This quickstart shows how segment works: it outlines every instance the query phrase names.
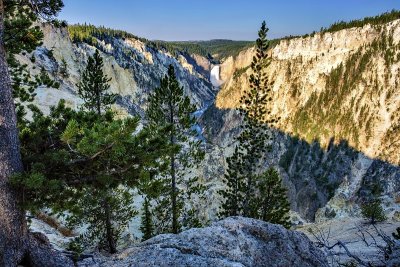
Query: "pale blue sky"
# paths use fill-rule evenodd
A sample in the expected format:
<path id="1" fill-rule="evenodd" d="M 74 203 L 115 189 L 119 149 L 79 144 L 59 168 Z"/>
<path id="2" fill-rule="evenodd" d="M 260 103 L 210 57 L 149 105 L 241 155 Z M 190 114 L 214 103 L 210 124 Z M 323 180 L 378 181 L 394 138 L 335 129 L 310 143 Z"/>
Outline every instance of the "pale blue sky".
<path id="1" fill-rule="evenodd" d="M 308 33 L 329 25 L 336 21 L 353 19 L 376 15 L 394 9 L 400 9 L 400 0 L 277 0 L 273 1 L 265 0 L 64 0 L 65 6 L 59 18 L 66 20 L 70 23 L 90 23 L 128 31 L 136 35 L 150 39 L 171 40 L 202 40 L 217 39 L 254 40 L 262 20 L 266 20 L 270 30 L 270 38 Z"/>

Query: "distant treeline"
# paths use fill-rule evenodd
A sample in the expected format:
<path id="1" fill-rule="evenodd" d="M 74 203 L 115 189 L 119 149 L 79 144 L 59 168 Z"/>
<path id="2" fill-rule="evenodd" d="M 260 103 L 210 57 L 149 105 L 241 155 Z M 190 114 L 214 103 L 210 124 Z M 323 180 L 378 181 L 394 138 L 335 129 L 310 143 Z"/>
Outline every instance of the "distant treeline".
<path id="1" fill-rule="evenodd" d="M 354 20 L 348 22 L 342 21 L 337 22 L 331 25 L 330 27 L 321 29 L 321 32 L 334 32 L 345 29 L 356 27 L 362 27 L 368 24 L 375 25 L 379 25 L 388 23 L 395 20 L 400 19 L 400 11 L 396 10 L 393 9 L 391 12 L 387 12 L 377 16 L 369 17 L 365 17 L 364 19 Z"/>
<path id="2" fill-rule="evenodd" d="M 139 40 L 143 42 L 150 47 L 168 52 L 175 56 L 183 53 L 200 55 L 211 60 L 213 59 L 217 61 L 230 56 L 236 56 L 241 51 L 246 48 L 254 45 L 253 41 L 216 40 L 206 41 L 174 41 L 170 42 L 164 41 L 153 41 L 143 38 L 137 36 L 122 30 L 117 30 L 101 26 L 99 27 L 85 23 L 85 24 L 68 25 L 68 29 L 71 40 L 75 43 L 84 42 L 92 45 L 96 45 L 97 40 L 106 40 L 111 37 L 124 39 L 127 38 L 131 38 Z"/>
<path id="3" fill-rule="evenodd" d="M 104 40 L 110 37 L 121 38 L 132 38 L 140 40 L 144 42 L 148 42 L 148 40 L 144 38 L 141 38 L 125 31 L 112 29 L 102 26 L 95 26 L 90 24 L 81 24 L 69 25 L 68 30 L 71 40 L 75 43 L 84 42 L 90 44 L 95 44 L 96 39 Z"/>
<path id="4" fill-rule="evenodd" d="M 161 45 L 161 46 L 170 47 L 174 49 L 174 50 L 183 51 L 189 54 L 197 54 L 205 57 L 210 59 L 219 60 L 232 56 L 236 56 L 242 51 L 246 48 L 256 45 L 253 41 L 235 41 L 231 40 L 215 39 L 217 40 L 203 41 L 175 41 L 171 42 L 161 41 L 154 42 Z"/>
<path id="5" fill-rule="evenodd" d="M 158 40 L 156 41 L 152 41 L 147 44 L 151 46 L 152 47 L 154 47 L 160 50 L 165 50 L 176 56 L 181 53 L 184 52 L 188 54 L 195 54 L 200 55 L 209 59 L 212 59 L 212 56 L 209 51 L 205 48 L 196 43 L 192 42 L 170 42 Z"/>
<path id="6" fill-rule="evenodd" d="M 400 10 L 394 10 L 384 13 L 380 15 L 370 17 L 366 17 L 362 19 L 347 21 L 339 21 L 333 24 L 326 28 L 322 27 L 320 30 L 321 33 L 331 33 L 346 29 L 357 27 L 363 27 L 368 24 L 375 25 L 380 25 L 388 23 L 395 20 L 400 19 Z M 274 45 L 278 44 L 282 40 L 288 40 L 296 38 L 303 38 L 313 36 L 318 32 L 314 31 L 313 33 L 302 35 L 297 35 L 293 36 L 293 35 L 288 36 L 278 39 L 272 41 Z"/>

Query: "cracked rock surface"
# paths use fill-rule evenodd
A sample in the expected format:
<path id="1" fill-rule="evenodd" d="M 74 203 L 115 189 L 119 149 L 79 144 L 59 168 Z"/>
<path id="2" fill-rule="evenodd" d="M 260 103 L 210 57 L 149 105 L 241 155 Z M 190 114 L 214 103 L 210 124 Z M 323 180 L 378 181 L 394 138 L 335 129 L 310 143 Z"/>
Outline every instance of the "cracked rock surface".
<path id="1" fill-rule="evenodd" d="M 281 226 L 275 225 L 261 221 L 242 217 L 231 217 L 224 220 L 217 222 L 206 228 L 188 230 L 176 235 L 170 234 L 157 236 L 147 241 L 126 250 L 113 258 L 102 258 L 86 259 L 77 266 L 83 267 L 96 266 L 102 267 L 107 266 L 202 266 L 299 266 L 303 267 L 314 266 L 329 266 L 324 253 L 313 244 L 303 233 L 287 230 Z"/>

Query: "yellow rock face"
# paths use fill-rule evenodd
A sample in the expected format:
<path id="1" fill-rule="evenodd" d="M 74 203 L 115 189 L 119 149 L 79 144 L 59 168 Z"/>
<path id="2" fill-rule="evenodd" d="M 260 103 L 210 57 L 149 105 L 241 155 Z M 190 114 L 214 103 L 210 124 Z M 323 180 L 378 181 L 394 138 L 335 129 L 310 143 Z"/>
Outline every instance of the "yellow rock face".
<path id="1" fill-rule="evenodd" d="M 269 79 L 274 82 L 273 89 L 273 113 L 282 118 L 279 127 L 283 131 L 296 134 L 310 142 L 314 139 L 319 139 L 322 145 L 326 146 L 331 138 L 348 140 L 351 146 L 374 158 L 379 157 L 394 163 L 400 163 L 399 149 L 400 143 L 400 133 L 398 129 L 400 118 L 400 93 L 398 89 L 400 82 L 400 19 L 381 26 L 368 25 L 362 28 L 351 28 L 332 33 L 316 34 L 312 37 L 284 40 L 271 50 L 271 64 L 267 71 Z M 216 107 L 223 109 L 229 109 L 237 107 L 240 98 L 248 85 L 248 79 L 251 72 L 249 67 L 254 53 L 254 48 L 241 52 L 236 59 L 228 58 L 221 66 L 221 77 L 225 83 L 216 99 Z M 329 87 L 329 81 L 333 82 L 334 76 L 341 70 L 338 85 Z"/>

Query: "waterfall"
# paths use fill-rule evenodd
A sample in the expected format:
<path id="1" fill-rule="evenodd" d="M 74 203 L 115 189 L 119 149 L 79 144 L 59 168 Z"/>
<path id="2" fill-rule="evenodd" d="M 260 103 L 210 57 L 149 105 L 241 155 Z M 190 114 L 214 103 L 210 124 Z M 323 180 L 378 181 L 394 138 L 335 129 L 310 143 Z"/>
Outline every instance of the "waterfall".
<path id="1" fill-rule="evenodd" d="M 218 64 L 211 69 L 210 78 L 210 80 L 213 86 L 218 88 L 219 87 L 221 86 L 222 82 L 220 79 L 220 67 Z"/>

